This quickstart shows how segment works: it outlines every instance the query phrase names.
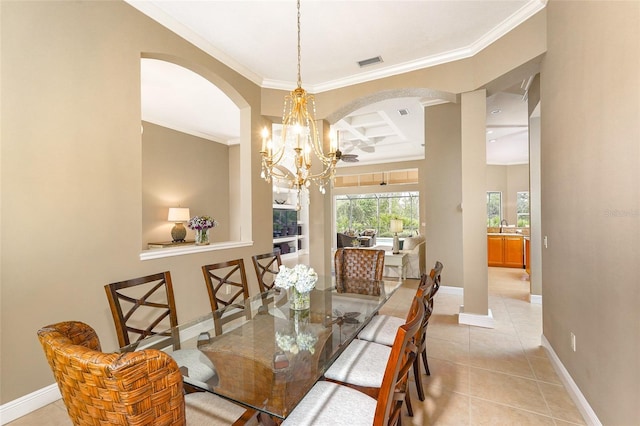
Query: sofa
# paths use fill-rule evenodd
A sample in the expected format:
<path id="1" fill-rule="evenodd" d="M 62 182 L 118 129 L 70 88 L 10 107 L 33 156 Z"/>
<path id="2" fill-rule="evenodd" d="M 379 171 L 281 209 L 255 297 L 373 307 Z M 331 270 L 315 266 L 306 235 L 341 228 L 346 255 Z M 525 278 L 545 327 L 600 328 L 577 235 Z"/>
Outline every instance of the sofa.
<path id="1" fill-rule="evenodd" d="M 406 278 L 420 279 L 422 274 L 427 273 L 426 266 L 426 241 L 423 235 L 404 238 L 400 253 L 404 253 L 408 255 L 406 270 Z M 396 267 L 385 267 L 384 274 L 385 277 L 398 277 L 398 272 Z M 393 247 L 387 246 L 378 246 L 375 248 L 383 249 L 387 251 L 391 251 Z"/>
<path id="2" fill-rule="evenodd" d="M 376 230 L 365 230 L 359 235 L 353 232 L 345 233 L 337 233 L 337 248 L 351 247 L 355 246 L 354 241 L 358 241 L 358 246 L 362 247 L 366 247 L 373 248 L 376 244 Z"/>

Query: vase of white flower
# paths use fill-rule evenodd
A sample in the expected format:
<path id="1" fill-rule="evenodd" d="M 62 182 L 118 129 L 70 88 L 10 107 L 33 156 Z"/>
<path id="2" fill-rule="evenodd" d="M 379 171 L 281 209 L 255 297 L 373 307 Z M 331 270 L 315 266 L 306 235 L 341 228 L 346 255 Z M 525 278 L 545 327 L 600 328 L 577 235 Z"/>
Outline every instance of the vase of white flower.
<path id="1" fill-rule="evenodd" d="M 311 268 L 305 265 L 300 264 L 288 269 L 284 264 L 280 266 L 279 270 L 274 283 L 276 287 L 288 290 L 289 306 L 291 310 L 305 310 L 310 308 L 310 292 L 314 288 L 318 278 L 317 273 Z"/>
<path id="2" fill-rule="evenodd" d="M 309 309 L 310 307 L 310 291 L 305 292 L 301 292 L 297 290 L 295 286 L 289 288 L 288 296 L 289 296 L 290 309 L 297 311 Z"/>
<path id="3" fill-rule="evenodd" d="M 209 230 L 219 224 L 212 217 L 208 216 L 195 216 L 189 220 L 187 226 L 191 229 L 195 231 L 195 245 L 209 245 Z"/>

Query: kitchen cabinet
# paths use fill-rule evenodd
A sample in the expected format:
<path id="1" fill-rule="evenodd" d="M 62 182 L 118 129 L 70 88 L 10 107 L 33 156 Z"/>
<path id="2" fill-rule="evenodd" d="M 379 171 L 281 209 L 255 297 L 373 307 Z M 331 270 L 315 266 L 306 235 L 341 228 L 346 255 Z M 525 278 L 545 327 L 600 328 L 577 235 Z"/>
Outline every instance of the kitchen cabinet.
<path id="1" fill-rule="evenodd" d="M 524 242 L 525 244 L 525 267 L 526 271 L 530 276 L 530 239 L 531 238 L 527 237 Z"/>
<path id="2" fill-rule="evenodd" d="M 487 244 L 488 266 L 523 268 L 524 254 L 523 237 L 518 235 L 504 235 L 496 234 L 487 236 Z"/>

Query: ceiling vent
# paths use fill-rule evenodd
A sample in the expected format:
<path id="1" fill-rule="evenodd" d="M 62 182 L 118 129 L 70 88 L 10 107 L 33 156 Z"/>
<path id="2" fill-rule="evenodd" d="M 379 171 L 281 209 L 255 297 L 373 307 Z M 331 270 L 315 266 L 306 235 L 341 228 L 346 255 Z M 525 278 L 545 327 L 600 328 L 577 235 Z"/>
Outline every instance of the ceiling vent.
<path id="1" fill-rule="evenodd" d="M 361 68 L 383 62 L 382 58 L 380 56 L 376 56 L 378 57 L 375 57 L 363 60 L 362 61 L 358 61 L 358 64 Z"/>
<path id="2" fill-rule="evenodd" d="M 403 109 L 399 109 L 398 112 L 400 116 L 404 116 L 409 115 L 409 110 L 405 108 L 401 108 Z"/>

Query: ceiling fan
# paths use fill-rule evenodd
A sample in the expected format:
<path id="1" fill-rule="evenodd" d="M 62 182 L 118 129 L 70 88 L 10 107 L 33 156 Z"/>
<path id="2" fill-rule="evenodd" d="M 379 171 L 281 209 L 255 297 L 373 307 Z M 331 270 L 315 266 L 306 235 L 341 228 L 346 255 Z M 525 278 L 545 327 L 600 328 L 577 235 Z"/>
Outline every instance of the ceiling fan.
<path id="1" fill-rule="evenodd" d="M 338 160 L 341 160 L 345 162 L 354 163 L 359 161 L 358 158 L 358 154 L 351 154 L 350 152 L 354 150 L 355 144 L 354 146 L 352 142 L 349 147 L 344 147 L 344 140 L 343 143 L 343 150 L 338 149 L 337 156 Z"/>
<path id="2" fill-rule="evenodd" d="M 339 159 L 345 162 L 347 162 L 354 163 L 359 161 L 358 158 L 358 154 L 351 154 L 341 153 Z"/>

